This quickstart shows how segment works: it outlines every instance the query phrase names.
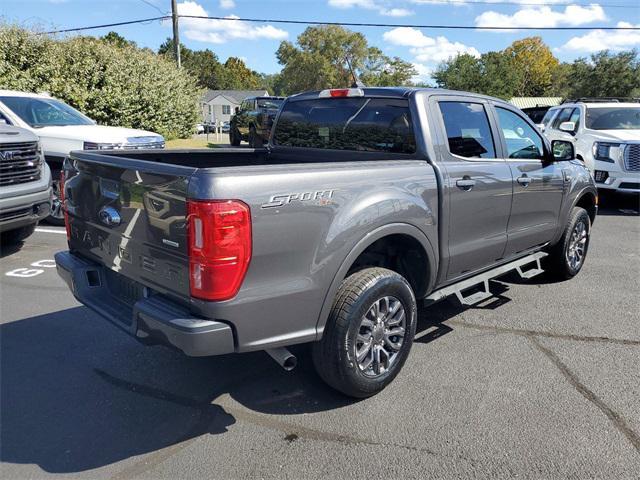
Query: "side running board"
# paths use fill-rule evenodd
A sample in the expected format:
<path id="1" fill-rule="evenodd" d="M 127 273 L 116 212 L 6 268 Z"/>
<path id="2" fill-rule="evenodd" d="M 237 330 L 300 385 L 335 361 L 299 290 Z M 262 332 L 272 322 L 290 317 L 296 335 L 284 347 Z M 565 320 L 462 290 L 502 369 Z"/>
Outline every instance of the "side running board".
<path id="1" fill-rule="evenodd" d="M 507 273 L 515 269 L 523 279 L 529 279 L 543 272 L 541 265 L 540 260 L 548 255 L 546 252 L 537 252 L 535 253 L 487 271 L 473 277 L 435 291 L 425 298 L 426 303 L 433 303 L 443 299 L 451 295 L 455 295 L 462 305 L 474 305 L 487 299 L 492 297 L 489 286 L 489 280 Z M 465 297 L 464 292 L 475 287 L 483 288 Z M 534 263 L 536 264 L 525 270 L 523 268 Z"/>

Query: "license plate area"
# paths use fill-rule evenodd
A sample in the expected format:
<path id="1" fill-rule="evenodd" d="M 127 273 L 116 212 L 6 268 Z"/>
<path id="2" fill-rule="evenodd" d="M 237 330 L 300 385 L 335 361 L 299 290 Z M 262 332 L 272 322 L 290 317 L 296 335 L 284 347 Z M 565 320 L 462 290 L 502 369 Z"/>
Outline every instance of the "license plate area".
<path id="1" fill-rule="evenodd" d="M 136 302 L 144 297 L 144 286 L 139 283 L 113 271 L 108 269 L 104 269 L 105 279 L 106 286 L 111 294 L 120 302 L 126 305 L 127 307 L 132 308 Z"/>

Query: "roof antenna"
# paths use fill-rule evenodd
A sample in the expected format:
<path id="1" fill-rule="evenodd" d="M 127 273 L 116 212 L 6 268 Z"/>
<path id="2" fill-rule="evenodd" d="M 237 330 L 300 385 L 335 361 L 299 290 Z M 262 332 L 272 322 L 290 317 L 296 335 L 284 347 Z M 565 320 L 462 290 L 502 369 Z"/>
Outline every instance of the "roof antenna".
<path id="1" fill-rule="evenodd" d="M 351 85 L 351 88 L 361 88 L 365 87 L 364 83 L 359 80 L 352 66 L 348 54 L 346 57 L 345 55 L 345 60 L 349 68 L 353 81 Z"/>

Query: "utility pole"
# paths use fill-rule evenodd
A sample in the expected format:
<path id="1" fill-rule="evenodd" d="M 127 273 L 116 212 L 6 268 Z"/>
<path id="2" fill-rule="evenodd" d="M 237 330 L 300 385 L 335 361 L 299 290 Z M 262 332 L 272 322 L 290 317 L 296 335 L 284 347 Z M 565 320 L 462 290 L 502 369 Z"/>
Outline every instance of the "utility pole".
<path id="1" fill-rule="evenodd" d="M 171 0 L 172 13 L 173 35 L 174 56 L 179 69 L 181 67 L 180 48 L 179 31 L 178 18 L 177 4 L 177 0 Z"/>

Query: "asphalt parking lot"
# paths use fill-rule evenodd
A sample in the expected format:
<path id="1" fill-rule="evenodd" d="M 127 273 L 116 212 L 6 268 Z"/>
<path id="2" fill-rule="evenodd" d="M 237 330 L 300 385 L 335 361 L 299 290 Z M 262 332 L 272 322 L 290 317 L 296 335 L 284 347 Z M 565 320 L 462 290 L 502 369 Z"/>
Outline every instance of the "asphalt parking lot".
<path id="1" fill-rule="evenodd" d="M 480 308 L 462 308 L 450 300 L 422 310 L 418 337 L 406 366 L 392 385 L 376 397 L 355 402 L 329 390 L 316 376 L 304 348 L 298 348 L 299 366 L 294 372 L 284 372 L 264 353 L 194 359 L 161 347 L 143 347 L 75 301 L 52 267 L 53 253 L 66 247 L 63 228 L 43 226 L 20 248 L 3 248 L 1 266 L 0 386 L 1 396 L 0 474 L 4 478 L 80 477 L 85 478 L 476 478 L 496 477 L 547 478 L 638 478 L 640 467 L 640 211 L 637 196 L 607 198 L 593 229 L 591 246 L 583 272 L 571 282 L 553 283 L 543 277 L 525 281 L 510 276 L 493 283 L 498 298 Z"/>

